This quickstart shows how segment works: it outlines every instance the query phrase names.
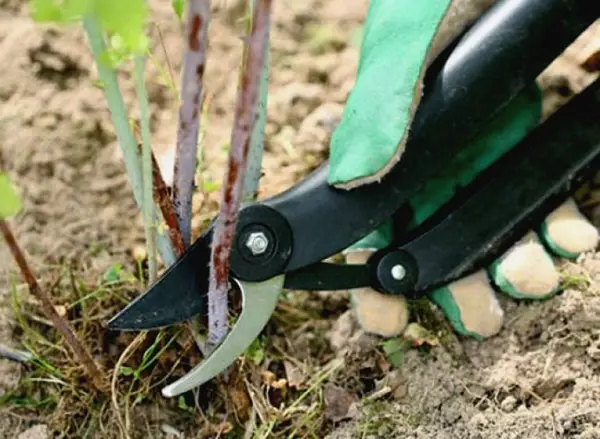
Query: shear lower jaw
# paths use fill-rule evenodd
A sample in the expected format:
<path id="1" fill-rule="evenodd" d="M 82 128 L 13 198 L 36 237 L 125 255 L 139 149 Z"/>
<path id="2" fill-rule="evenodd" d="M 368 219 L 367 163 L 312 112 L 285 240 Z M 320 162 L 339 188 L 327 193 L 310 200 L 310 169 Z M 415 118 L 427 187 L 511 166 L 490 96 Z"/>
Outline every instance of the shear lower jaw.
<path id="1" fill-rule="evenodd" d="M 242 311 L 237 321 L 221 344 L 201 363 L 180 379 L 162 389 L 162 394 L 166 397 L 174 397 L 199 386 L 213 378 L 223 371 L 242 355 L 265 327 L 274 311 L 284 284 L 285 276 L 281 275 L 262 282 L 245 282 L 234 279 L 240 289 L 242 296 Z"/>

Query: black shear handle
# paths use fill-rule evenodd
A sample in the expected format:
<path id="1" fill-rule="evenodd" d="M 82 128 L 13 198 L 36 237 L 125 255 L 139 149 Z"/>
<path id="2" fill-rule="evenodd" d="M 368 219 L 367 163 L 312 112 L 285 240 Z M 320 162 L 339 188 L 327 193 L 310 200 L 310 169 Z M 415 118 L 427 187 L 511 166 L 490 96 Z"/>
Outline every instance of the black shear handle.
<path id="1" fill-rule="evenodd" d="M 328 163 L 324 164 L 307 178 L 285 192 L 259 204 L 273 209 L 289 226 L 284 243 L 276 245 L 280 252 L 278 262 L 257 271 L 242 258 L 232 257 L 232 271 L 241 279 L 256 280 L 265 279 L 278 273 L 296 270 L 335 254 L 362 238 L 388 219 L 436 172 L 489 121 L 540 74 L 563 50 L 600 16 L 600 1 L 580 0 L 502 0 L 495 5 L 464 35 L 425 94 L 414 119 L 406 149 L 401 161 L 381 182 L 346 191 L 334 189 L 327 184 Z M 245 224 L 255 223 L 250 205 Z"/>
<path id="2" fill-rule="evenodd" d="M 286 276 L 285 287 L 292 290 L 331 290 L 370 287 L 389 294 L 401 294 L 409 298 L 420 297 L 437 288 L 446 285 L 489 265 L 530 230 L 537 230 L 549 214 L 598 171 L 600 164 L 600 125 L 597 120 L 600 109 L 600 79 L 597 79 L 488 169 L 427 220 L 399 240 L 374 253 L 366 264 L 352 265 L 320 262 L 290 273 Z M 401 276 L 394 276 L 394 269 L 400 269 Z"/>

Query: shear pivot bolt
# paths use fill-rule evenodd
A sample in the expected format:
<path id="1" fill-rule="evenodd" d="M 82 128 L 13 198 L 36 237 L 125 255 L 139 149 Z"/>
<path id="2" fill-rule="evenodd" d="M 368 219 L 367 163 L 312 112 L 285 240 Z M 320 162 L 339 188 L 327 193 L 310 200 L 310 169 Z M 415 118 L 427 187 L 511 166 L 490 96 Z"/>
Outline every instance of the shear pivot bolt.
<path id="1" fill-rule="evenodd" d="M 406 275 L 406 270 L 402 265 L 398 264 L 393 266 L 391 270 L 391 274 L 394 279 L 399 281 L 403 279 Z"/>
<path id="2" fill-rule="evenodd" d="M 246 244 L 247 247 L 251 252 L 254 256 L 260 255 L 264 253 L 267 249 L 269 242 L 267 238 L 263 232 L 252 232 L 248 237 Z"/>

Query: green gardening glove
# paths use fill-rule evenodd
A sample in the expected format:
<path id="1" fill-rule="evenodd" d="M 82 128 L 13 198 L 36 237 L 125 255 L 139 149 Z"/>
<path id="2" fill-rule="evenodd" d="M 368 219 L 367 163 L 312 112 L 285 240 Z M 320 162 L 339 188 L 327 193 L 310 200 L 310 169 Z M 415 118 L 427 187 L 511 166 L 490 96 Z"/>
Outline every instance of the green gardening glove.
<path id="1" fill-rule="evenodd" d="M 341 122 L 332 138 L 329 183 L 336 186 L 349 189 L 380 179 L 402 156 L 404 139 L 419 101 L 422 73 L 431 56 L 430 47 L 443 47 L 443 42 L 437 41 L 455 2 L 425 2 L 373 0 L 368 12 L 357 78 Z M 533 231 L 508 251 L 490 267 L 435 291 L 430 297 L 445 314 L 457 332 L 480 339 L 496 334 L 502 327 L 503 313 L 489 279 L 503 292 L 516 299 L 545 299 L 557 293 L 560 278 L 548 249 L 560 257 L 573 257 L 598 245 L 598 230 L 583 217 L 573 200 L 569 200 L 549 216 L 537 231 Z M 541 113 L 541 97 L 537 86 L 533 85 L 517 98 L 475 139 L 458 154 L 447 168 L 443 170 L 409 201 L 414 213 L 413 225 L 420 224 L 454 195 L 455 191 L 468 183 L 521 140 L 539 124 Z M 405 298 L 385 295 L 368 288 L 351 290 L 354 312 L 361 326 L 368 332 L 383 336 L 394 336 L 402 332 L 410 318 Z M 391 238 L 391 224 L 384 225 L 345 251 L 347 263 L 364 263 L 374 251 L 387 245 Z"/>
<path id="2" fill-rule="evenodd" d="M 336 187 L 347 189 L 380 180 L 401 158 L 409 129 L 422 95 L 422 80 L 427 67 L 447 45 L 488 8 L 496 0 L 371 0 L 364 25 L 362 46 L 355 85 L 347 101 L 340 125 L 333 134 L 330 147 L 330 168 L 328 182 Z"/>

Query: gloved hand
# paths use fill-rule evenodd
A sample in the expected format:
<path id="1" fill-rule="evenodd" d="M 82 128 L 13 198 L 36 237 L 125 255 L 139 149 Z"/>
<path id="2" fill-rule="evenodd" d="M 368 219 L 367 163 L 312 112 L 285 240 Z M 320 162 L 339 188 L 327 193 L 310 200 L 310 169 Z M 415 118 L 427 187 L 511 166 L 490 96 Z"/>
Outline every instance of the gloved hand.
<path id="1" fill-rule="evenodd" d="M 337 187 L 349 189 L 381 179 L 402 157 L 405 139 L 420 98 L 423 73 L 427 65 L 443 48 L 445 43 L 481 13 L 492 2 L 460 1 L 415 2 L 411 0 L 379 0 L 371 2 L 366 19 L 359 67 L 356 82 L 349 98 L 341 121 L 333 135 L 331 143 L 329 183 Z M 498 302 L 492 282 L 502 292 L 516 299 L 546 299 L 558 292 L 560 279 L 552 256 L 571 258 L 598 246 L 598 230 L 581 214 L 574 200 L 570 199 L 548 216 L 538 231 L 532 231 L 489 267 L 435 291 L 430 297 L 444 313 L 458 333 L 480 339 L 495 335 L 502 327 L 504 313 Z M 541 97 L 537 85 L 533 85 L 517 98 L 469 145 L 464 148 L 451 163 L 410 200 L 414 225 L 422 222 L 453 196 L 456 189 L 466 185 L 537 126 L 541 116 Z M 365 331 L 385 337 L 395 336 L 403 331 L 410 318 L 406 300 L 401 296 L 384 295 L 368 288 L 351 290 L 353 308 L 358 321 Z M 391 238 L 391 224 L 387 223 L 345 251 L 347 263 L 364 263 L 373 252 L 387 245 Z"/>

